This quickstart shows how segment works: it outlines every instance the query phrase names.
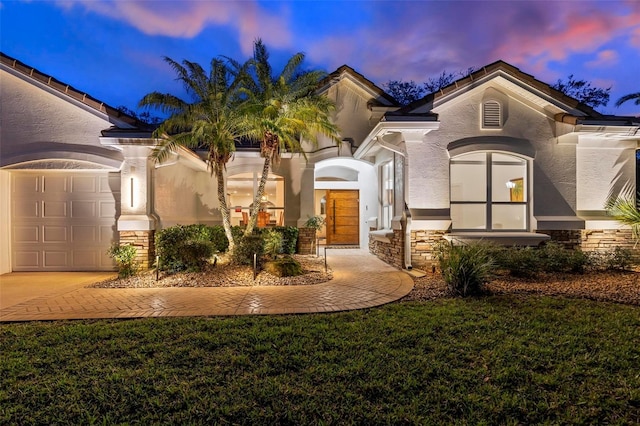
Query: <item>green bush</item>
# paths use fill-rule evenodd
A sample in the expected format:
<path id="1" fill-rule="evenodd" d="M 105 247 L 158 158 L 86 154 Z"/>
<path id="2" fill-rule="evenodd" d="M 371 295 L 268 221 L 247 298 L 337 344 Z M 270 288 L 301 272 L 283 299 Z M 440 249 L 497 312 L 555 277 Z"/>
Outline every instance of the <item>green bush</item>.
<path id="1" fill-rule="evenodd" d="M 561 272 L 582 273 L 589 267 L 592 261 L 590 256 L 578 249 L 574 250 L 565 249 L 561 244 L 554 242 L 549 242 L 539 247 L 516 247 L 502 248 L 494 252 L 496 265 L 500 268 L 506 270 L 512 276 L 528 278 L 534 277 L 541 272 L 559 273 Z"/>
<path id="2" fill-rule="evenodd" d="M 491 252 L 497 266 L 501 269 L 507 270 L 510 275 L 518 277 L 529 278 L 533 277 L 538 274 L 542 267 L 542 262 L 540 256 L 540 252 L 537 248 L 527 247 L 500 247 Z"/>
<path id="3" fill-rule="evenodd" d="M 265 270 L 273 275 L 280 277 L 284 277 L 297 276 L 302 274 L 303 270 L 301 264 L 290 256 L 287 256 L 282 258 L 271 261 L 265 263 Z"/>
<path id="4" fill-rule="evenodd" d="M 136 275 L 139 269 L 139 266 L 135 259 L 138 250 L 132 245 L 114 245 L 106 252 L 116 263 L 118 267 L 118 275 L 120 278 L 124 278 Z"/>
<path id="5" fill-rule="evenodd" d="M 298 228 L 290 226 L 278 226 L 278 227 L 271 228 L 282 235 L 282 252 L 288 254 L 295 254 L 297 249 L 297 243 L 299 232 Z"/>
<path id="6" fill-rule="evenodd" d="M 638 264 L 637 258 L 633 254 L 632 250 L 621 247 L 617 247 L 613 250 L 605 252 L 591 252 L 589 253 L 593 269 L 600 270 L 610 270 L 621 271 L 630 270 L 633 266 Z"/>
<path id="7" fill-rule="evenodd" d="M 190 270 L 200 270 L 215 253 L 227 251 L 228 243 L 222 226 L 210 226 L 199 224 L 192 225 L 176 225 L 159 231 L 156 235 L 156 250 L 160 260 L 159 267 L 163 270 L 175 271 Z"/>
<path id="8" fill-rule="evenodd" d="M 259 265 L 262 261 L 262 258 L 264 254 L 264 242 L 261 230 L 250 235 L 242 237 L 237 241 L 237 244 L 232 257 L 232 262 L 241 265 L 253 265 L 254 254 L 258 255 L 257 258 Z"/>
<path id="9" fill-rule="evenodd" d="M 494 262 L 491 254 L 491 248 L 484 243 L 473 243 L 462 245 L 454 245 L 449 243 L 443 242 L 436 248 L 436 253 L 444 279 L 448 286 L 448 290 L 451 295 L 464 297 L 474 295 L 481 294 L 484 286 L 490 279 L 494 266 Z"/>
<path id="10" fill-rule="evenodd" d="M 283 252 L 283 234 L 273 229 L 269 229 L 262 233 L 264 250 L 264 254 L 273 259 Z"/>

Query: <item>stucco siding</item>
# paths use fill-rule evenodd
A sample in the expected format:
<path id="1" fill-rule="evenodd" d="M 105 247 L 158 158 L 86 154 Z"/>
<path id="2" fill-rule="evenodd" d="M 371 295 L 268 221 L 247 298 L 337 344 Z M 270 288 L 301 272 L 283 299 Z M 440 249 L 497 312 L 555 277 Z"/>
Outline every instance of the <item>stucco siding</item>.
<path id="1" fill-rule="evenodd" d="M 2 69 L 1 74 L 0 97 L 2 98 L 0 143 L 2 144 L 2 167 L 17 162 L 36 160 L 42 158 L 62 158 L 88 161 L 96 156 L 106 156 L 112 158 L 122 157 L 117 151 L 102 147 L 99 140 L 100 131 L 112 126 L 106 117 L 84 105 L 60 97 L 49 89 L 39 87 Z"/>

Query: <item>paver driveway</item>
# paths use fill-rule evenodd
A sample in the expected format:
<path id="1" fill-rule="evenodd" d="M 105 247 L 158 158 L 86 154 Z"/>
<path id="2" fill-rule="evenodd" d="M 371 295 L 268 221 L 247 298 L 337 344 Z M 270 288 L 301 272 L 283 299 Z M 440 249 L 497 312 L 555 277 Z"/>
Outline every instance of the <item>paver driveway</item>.
<path id="1" fill-rule="evenodd" d="M 199 316 L 331 312 L 372 307 L 395 301 L 409 293 L 413 287 L 413 281 L 409 275 L 390 266 L 363 250 L 353 249 L 328 249 L 328 263 L 333 271 L 333 279 L 323 284 L 299 286 L 200 288 L 169 288 L 113 289 L 85 288 L 88 284 L 106 278 L 110 274 L 70 273 L 13 273 L 0 276 L 0 321 L 15 321 L 176 316 Z"/>

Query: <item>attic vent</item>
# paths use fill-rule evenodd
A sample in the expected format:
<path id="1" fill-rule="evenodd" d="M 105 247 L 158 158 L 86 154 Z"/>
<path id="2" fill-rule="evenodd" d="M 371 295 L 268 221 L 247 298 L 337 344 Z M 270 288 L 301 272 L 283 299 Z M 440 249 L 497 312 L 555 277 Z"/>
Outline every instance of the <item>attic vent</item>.
<path id="1" fill-rule="evenodd" d="M 483 104 L 483 128 L 500 128 L 502 124 L 501 119 L 501 107 L 499 103 L 495 101 L 488 101 Z"/>

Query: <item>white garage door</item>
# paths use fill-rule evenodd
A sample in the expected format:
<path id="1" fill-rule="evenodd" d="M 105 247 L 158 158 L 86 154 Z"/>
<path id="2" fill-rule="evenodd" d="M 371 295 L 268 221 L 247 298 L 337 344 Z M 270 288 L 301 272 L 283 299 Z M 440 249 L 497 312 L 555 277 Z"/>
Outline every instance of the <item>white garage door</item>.
<path id="1" fill-rule="evenodd" d="M 114 270 L 114 265 L 106 252 L 113 242 L 117 241 L 116 221 L 120 200 L 120 173 L 96 172 L 13 172 L 12 177 L 12 271 L 71 271 Z"/>

